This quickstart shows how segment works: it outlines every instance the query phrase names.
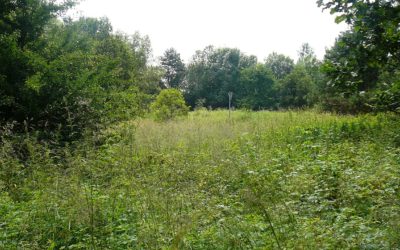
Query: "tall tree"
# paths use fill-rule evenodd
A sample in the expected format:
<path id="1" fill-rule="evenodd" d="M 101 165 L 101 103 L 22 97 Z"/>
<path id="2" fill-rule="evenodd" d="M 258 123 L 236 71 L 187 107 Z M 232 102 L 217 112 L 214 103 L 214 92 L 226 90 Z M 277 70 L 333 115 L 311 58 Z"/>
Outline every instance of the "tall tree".
<path id="1" fill-rule="evenodd" d="M 141 35 L 139 32 L 135 32 L 134 34 L 127 39 L 129 43 L 131 48 L 134 52 L 136 56 L 137 60 L 136 65 L 141 68 L 145 70 L 145 66 L 152 60 L 152 50 L 151 43 L 150 39 L 148 35 Z"/>
<path id="2" fill-rule="evenodd" d="M 298 66 L 303 66 L 306 71 L 311 78 L 312 79 L 312 83 L 315 87 L 315 89 L 323 93 L 323 89 L 326 82 L 326 79 L 321 71 L 321 61 L 317 59 L 316 55 L 313 48 L 308 43 L 304 43 L 303 45 L 302 43 L 300 50 L 298 51 L 298 55 L 299 57 L 297 63 Z M 316 101 L 318 100 L 313 100 Z"/>
<path id="3" fill-rule="evenodd" d="M 240 91 L 237 93 L 239 106 L 255 110 L 262 109 L 270 109 L 275 107 L 276 99 L 275 95 L 274 86 L 275 82 L 273 74 L 270 69 L 263 64 L 259 64 L 249 67 L 245 68 L 241 70 L 240 75 Z"/>
<path id="4" fill-rule="evenodd" d="M 32 78 L 37 83 L 38 89 L 40 109 L 47 112 L 41 112 L 40 119 L 54 121 L 50 124 L 56 124 L 66 119 L 64 109 L 76 109 L 73 113 L 78 121 L 85 121 L 89 118 L 100 119 L 128 117 L 138 110 L 137 109 L 139 99 L 138 92 L 149 91 L 151 95 L 156 92 L 152 83 L 158 83 L 159 79 L 156 81 L 151 77 L 158 72 L 148 69 L 147 63 L 150 49 L 148 39 L 135 34 L 135 38 L 120 33 L 116 34 L 112 33 L 112 28 L 107 19 L 81 18 L 76 21 L 70 21 L 61 25 L 56 25 L 49 27 L 49 31 L 38 42 L 44 44 L 43 49 L 37 52 L 43 59 L 44 63 L 42 67 L 38 68 Z"/>
<path id="5" fill-rule="evenodd" d="M 312 47 L 307 43 L 303 43 L 305 44 L 302 44 L 300 49 L 298 52 L 298 54 L 299 58 L 297 63 L 300 63 L 307 67 L 314 67 L 318 64 L 318 60 Z"/>
<path id="6" fill-rule="evenodd" d="M 57 1 L 31 0 L 3 0 L 0 4 L 0 89 L 0 117 L 4 119 L 11 119 L 21 121 L 27 117 L 31 117 L 36 110 L 35 99 L 37 99 L 36 91 L 27 84 L 27 80 L 31 76 L 35 69 L 36 65 L 40 60 L 34 52 L 34 43 L 43 33 L 49 21 L 65 12 L 69 8 L 74 5 L 75 0 Z"/>
<path id="7" fill-rule="evenodd" d="M 294 63 L 292 59 L 282 54 L 279 54 L 275 52 L 274 52 L 268 56 L 265 61 L 265 65 L 269 68 L 270 68 L 272 72 L 277 79 L 282 79 L 289 74 L 290 74 L 294 67 Z"/>
<path id="8" fill-rule="evenodd" d="M 0 4 L 0 29 L 3 34 L 16 34 L 18 46 L 21 48 L 38 38 L 43 32 L 45 25 L 53 18 L 62 14 L 71 7 L 75 5 L 77 1 L 75 0 L 52 1 L 40 0 L 3 0 Z"/>
<path id="9" fill-rule="evenodd" d="M 174 48 L 170 48 L 165 51 L 163 56 L 160 58 L 160 62 L 161 66 L 165 71 L 165 74 L 163 80 L 165 87 L 170 88 L 183 88 L 183 83 L 185 75 L 185 70 L 186 72 L 185 66 L 182 60 L 181 59 L 180 55 Z"/>
<path id="10" fill-rule="evenodd" d="M 332 49 L 328 51 L 323 68 L 330 79 L 330 89 L 337 94 L 343 94 L 344 98 L 350 100 L 358 100 L 357 103 L 363 103 L 362 107 L 369 107 L 376 108 L 377 104 L 384 100 L 385 105 L 378 105 L 390 110 L 400 110 L 400 82 L 397 77 L 400 70 L 400 29 L 397 27 L 400 22 L 400 6 L 398 1 L 394 0 L 378 0 L 374 1 L 364 0 L 318 0 L 318 5 L 324 9 L 329 9 L 331 13 L 337 15 L 336 22 L 345 22 L 350 25 L 350 30 L 340 36 L 335 45 Z"/>
<path id="11" fill-rule="evenodd" d="M 233 91 L 231 92 L 237 93 L 239 85 L 240 70 L 245 67 L 249 67 L 255 64 L 256 60 L 254 56 L 246 56 L 237 49 L 227 48 L 220 48 L 216 49 L 212 46 L 208 46 L 203 51 L 197 51 L 188 67 L 187 76 L 187 87 L 185 90 L 185 96 L 189 104 L 190 104 L 193 108 L 198 100 L 203 100 L 205 105 L 215 108 L 222 107 L 227 107 L 228 101 L 228 92 Z"/>
<path id="12" fill-rule="evenodd" d="M 280 99 L 280 106 L 287 108 L 301 108 L 310 106 L 313 104 L 314 86 L 312 79 L 303 65 L 297 64 L 291 73 L 280 82 L 278 87 Z"/>
<path id="13" fill-rule="evenodd" d="M 376 56 L 381 58 L 379 59 L 389 59 L 391 56 L 400 60 L 400 43 L 399 45 L 400 31 L 397 26 L 400 22 L 400 5 L 398 0 L 378 0 L 374 1 L 368 0 L 317 0 L 318 5 L 324 9 L 329 9 L 332 14 L 337 14 L 336 22 L 342 22 L 344 21 L 352 27 L 358 33 L 365 47 L 371 47 L 370 49 L 376 52 Z"/>

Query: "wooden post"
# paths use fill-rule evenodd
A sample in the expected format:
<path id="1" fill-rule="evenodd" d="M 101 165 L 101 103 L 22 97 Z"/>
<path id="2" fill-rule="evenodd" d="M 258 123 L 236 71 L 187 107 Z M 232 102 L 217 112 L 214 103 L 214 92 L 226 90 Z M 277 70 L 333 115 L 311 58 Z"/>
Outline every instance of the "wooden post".
<path id="1" fill-rule="evenodd" d="M 233 92 L 229 91 L 231 92 L 228 92 L 229 102 L 229 120 L 231 117 L 231 103 L 233 95 Z"/>

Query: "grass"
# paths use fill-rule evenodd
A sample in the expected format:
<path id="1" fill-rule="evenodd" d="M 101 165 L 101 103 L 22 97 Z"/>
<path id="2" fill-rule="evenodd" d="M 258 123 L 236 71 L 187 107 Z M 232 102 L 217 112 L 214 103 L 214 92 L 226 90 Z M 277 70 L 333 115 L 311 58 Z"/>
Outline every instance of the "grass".
<path id="1" fill-rule="evenodd" d="M 56 154 L 33 139 L 25 141 L 30 156 L 24 165 L 13 157 L 16 149 L 6 142 L 2 144 L 0 187 L 0 248 L 11 249 L 273 249 L 400 249 L 400 154 L 399 118 L 390 114 L 355 116 L 341 116 L 310 111 L 266 112 L 234 111 L 230 120 L 227 111 L 197 111 L 182 119 L 161 123 L 146 119 L 121 123 L 94 134 L 81 143 Z"/>

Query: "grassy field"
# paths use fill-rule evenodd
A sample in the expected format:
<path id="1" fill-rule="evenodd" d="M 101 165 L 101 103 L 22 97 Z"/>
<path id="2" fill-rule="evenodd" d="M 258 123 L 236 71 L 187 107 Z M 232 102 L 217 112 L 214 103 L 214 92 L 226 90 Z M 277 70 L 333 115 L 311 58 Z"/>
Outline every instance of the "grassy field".
<path id="1" fill-rule="evenodd" d="M 1 147 L 0 160 L 0 248 L 5 249 L 400 249 L 400 118 L 387 114 L 359 116 L 343 116 L 306 111 L 286 112 L 257 112 L 235 111 L 230 119 L 227 111 L 195 111 L 187 118 L 161 123 L 146 119 L 122 123 L 93 134 L 78 146 L 72 145 L 56 153 L 33 139 L 25 139 L 29 155 L 24 165 L 12 157 L 15 149 L 6 143 Z"/>

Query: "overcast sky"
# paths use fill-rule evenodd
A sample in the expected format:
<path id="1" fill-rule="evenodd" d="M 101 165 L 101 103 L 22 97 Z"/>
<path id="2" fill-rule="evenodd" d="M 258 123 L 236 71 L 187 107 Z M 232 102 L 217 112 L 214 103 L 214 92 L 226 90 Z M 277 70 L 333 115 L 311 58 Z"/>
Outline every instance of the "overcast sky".
<path id="1" fill-rule="evenodd" d="M 108 17 L 116 31 L 121 31 L 132 35 L 136 31 L 151 38 L 154 58 L 160 57 L 167 48 L 173 47 L 180 53 L 182 58 L 187 62 L 196 50 L 200 50 L 209 45 L 238 48 L 245 53 L 256 55 L 261 62 L 268 54 L 274 51 L 287 55 L 295 59 L 302 43 L 308 42 L 314 49 L 318 57 L 322 59 L 326 48 L 332 46 L 338 34 L 347 28 L 344 24 L 337 25 L 334 21 L 334 17 L 330 15 L 328 11 L 323 12 L 316 5 L 316 0 L 182 0 L 83 0 L 81 4 L 71 13 L 73 16 Z"/>

